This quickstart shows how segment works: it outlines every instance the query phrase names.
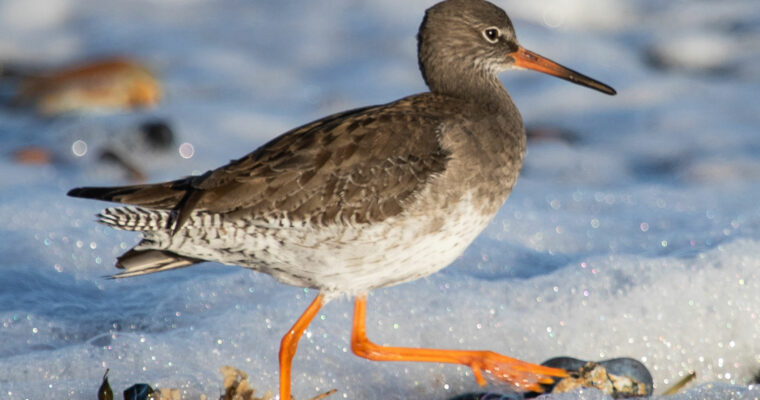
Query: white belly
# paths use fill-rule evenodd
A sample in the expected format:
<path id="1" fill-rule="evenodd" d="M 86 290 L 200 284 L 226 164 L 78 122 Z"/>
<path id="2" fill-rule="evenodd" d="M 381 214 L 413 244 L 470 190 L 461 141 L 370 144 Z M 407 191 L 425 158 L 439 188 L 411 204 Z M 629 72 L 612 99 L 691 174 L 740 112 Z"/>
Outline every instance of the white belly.
<path id="1" fill-rule="evenodd" d="M 468 194 L 444 213 L 440 210 L 414 210 L 377 223 L 348 225 L 336 224 L 325 227 L 316 227 L 311 225 L 293 226 L 288 222 L 278 221 L 277 226 L 263 226 L 259 224 L 243 224 L 239 221 L 223 221 L 217 235 L 208 235 L 203 216 L 193 217 L 187 225 L 188 234 L 170 239 L 168 249 L 183 255 L 251 268 L 271 275 L 278 280 L 291 285 L 316 288 L 329 294 L 360 294 L 379 287 L 394 285 L 429 275 L 445 267 L 458 257 L 493 217 L 475 209 Z M 192 230 L 205 231 L 205 235 L 194 235 Z"/>

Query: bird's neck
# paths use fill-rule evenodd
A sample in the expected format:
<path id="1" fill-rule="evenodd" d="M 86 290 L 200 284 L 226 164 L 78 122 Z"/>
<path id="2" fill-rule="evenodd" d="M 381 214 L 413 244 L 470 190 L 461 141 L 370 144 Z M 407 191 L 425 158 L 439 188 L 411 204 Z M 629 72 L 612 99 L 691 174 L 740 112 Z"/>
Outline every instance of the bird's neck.
<path id="1" fill-rule="evenodd" d="M 461 99 L 470 102 L 480 104 L 496 112 L 503 111 L 514 108 L 514 105 L 508 93 L 496 76 L 489 72 L 485 71 L 474 73 L 471 71 L 461 72 L 451 69 L 447 69 L 444 74 L 438 74 L 439 71 L 427 71 L 423 75 L 428 86 L 431 92 Z"/>

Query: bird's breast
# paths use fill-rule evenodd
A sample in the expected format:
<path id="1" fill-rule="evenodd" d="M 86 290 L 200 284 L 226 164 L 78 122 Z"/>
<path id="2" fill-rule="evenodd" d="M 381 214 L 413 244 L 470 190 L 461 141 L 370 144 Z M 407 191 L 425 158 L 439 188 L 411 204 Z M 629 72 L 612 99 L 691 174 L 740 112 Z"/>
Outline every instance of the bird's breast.
<path id="1" fill-rule="evenodd" d="M 446 200 L 439 206 L 446 208 L 448 204 L 455 204 L 466 195 L 471 194 L 473 207 L 485 215 L 494 215 L 503 204 L 512 190 L 523 164 L 526 142 L 523 126 L 518 114 L 516 119 L 503 118 L 499 116 L 488 118 L 474 119 L 460 127 L 454 127 L 444 130 L 442 137 L 442 145 L 451 155 L 445 171 L 433 184 L 432 191 L 440 193 Z"/>

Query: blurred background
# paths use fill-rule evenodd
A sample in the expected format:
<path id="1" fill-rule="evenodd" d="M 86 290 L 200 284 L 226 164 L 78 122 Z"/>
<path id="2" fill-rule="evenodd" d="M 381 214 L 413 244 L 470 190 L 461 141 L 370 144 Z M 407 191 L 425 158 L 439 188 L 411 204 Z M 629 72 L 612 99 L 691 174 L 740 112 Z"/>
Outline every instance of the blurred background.
<path id="1" fill-rule="evenodd" d="M 417 68 L 415 35 L 425 9 L 435 1 L 188 1 L 1 0 L 0 9 L 0 338 L 0 398 L 93 398 L 106 367 L 117 393 L 136 381 L 180 389 L 187 398 L 219 395 L 221 365 L 230 364 L 248 372 L 255 389 L 276 391 L 278 340 L 311 300 L 314 292 L 285 286 L 246 270 L 209 264 L 186 270 L 117 282 L 102 279 L 115 272 L 112 260 L 138 240 L 136 235 L 98 226 L 93 215 L 106 204 L 67 198 L 64 193 L 75 186 L 152 182 L 205 172 L 249 152 L 284 131 L 333 112 L 388 101 L 426 90 Z M 528 158 L 514 192 L 495 220 L 455 264 L 430 278 L 376 292 L 370 302 L 370 336 L 382 344 L 490 349 L 536 362 L 562 354 L 594 361 L 623 355 L 642 361 L 654 375 L 656 393 L 695 370 L 698 380 L 683 398 L 725 398 L 720 390 L 742 392 L 760 369 L 760 258 L 760 137 L 760 5 L 755 0 L 683 1 L 502 0 L 494 2 L 510 13 L 522 46 L 615 87 L 619 96 L 610 97 L 531 71 L 506 72 L 501 79 L 522 112 L 529 133 Z M 467 369 L 434 365 L 375 364 L 353 357 L 348 349 L 351 302 L 337 301 L 324 309 L 303 340 L 294 364 L 294 391 L 300 399 L 338 387 L 337 398 L 447 398 L 476 388 Z"/>

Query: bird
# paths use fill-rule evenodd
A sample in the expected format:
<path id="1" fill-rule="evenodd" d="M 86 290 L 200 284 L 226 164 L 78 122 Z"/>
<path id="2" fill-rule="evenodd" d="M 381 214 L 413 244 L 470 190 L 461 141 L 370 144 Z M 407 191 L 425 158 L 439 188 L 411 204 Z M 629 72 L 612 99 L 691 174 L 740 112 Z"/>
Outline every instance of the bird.
<path id="1" fill-rule="evenodd" d="M 83 63 L 58 69 L 54 69 L 33 73 L 18 71 L 25 75 L 13 100 L 16 104 L 32 106 L 40 115 L 49 117 L 66 114 L 129 110 L 154 106 L 161 101 L 161 86 L 159 80 L 149 68 L 139 61 L 124 57 L 109 57 L 87 61 Z"/>
<path id="2" fill-rule="evenodd" d="M 418 64 L 428 91 L 383 104 L 336 113 L 286 132 L 239 159 L 203 174 L 160 183 L 113 187 L 88 187 L 72 189 L 67 195 L 122 203 L 101 211 L 98 221 L 117 229 L 142 232 L 142 241 L 116 259 L 116 267 L 125 270 L 113 278 L 124 278 L 180 268 L 207 261 L 236 265 L 271 275 L 284 284 L 316 289 L 316 297 L 279 342 L 279 399 L 291 399 L 291 370 L 299 339 L 322 305 L 340 296 L 355 299 L 350 348 L 357 356 L 377 361 L 411 361 L 461 364 L 470 367 L 478 385 L 488 384 L 483 374 L 523 391 L 542 391 L 543 386 L 568 375 L 564 370 L 537 365 L 490 351 L 407 348 L 375 345 L 366 335 L 366 298 L 369 291 L 418 279 L 439 271 L 456 259 L 485 227 L 506 200 L 516 182 L 525 156 L 526 136 L 521 115 L 497 75 L 509 69 L 532 69 L 611 95 L 617 94 L 611 87 L 521 47 L 510 19 L 503 9 L 485 0 L 444 0 L 427 9 L 418 32 Z"/>

